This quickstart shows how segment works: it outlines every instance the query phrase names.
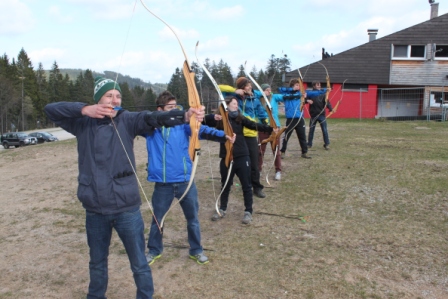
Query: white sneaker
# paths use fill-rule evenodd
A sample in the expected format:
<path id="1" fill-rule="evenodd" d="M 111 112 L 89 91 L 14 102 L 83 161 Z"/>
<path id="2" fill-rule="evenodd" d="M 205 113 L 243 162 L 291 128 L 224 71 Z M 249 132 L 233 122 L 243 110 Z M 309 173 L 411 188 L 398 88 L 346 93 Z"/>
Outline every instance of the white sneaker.
<path id="1" fill-rule="evenodd" d="M 281 180 L 281 172 L 279 171 L 280 172 L 276 172 L 274 180 L 275 179 L 277 181 Z"/>

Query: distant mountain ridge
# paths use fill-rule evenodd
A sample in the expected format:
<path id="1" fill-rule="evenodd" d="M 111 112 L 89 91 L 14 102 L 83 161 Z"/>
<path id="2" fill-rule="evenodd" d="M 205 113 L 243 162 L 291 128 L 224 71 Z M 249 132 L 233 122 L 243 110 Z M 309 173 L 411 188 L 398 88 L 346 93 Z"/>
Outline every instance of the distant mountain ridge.
<path id="1" fill-rule="evenodd" d="M 134 78 L 127 75 L 123 76 L 122 74 L 118 73 L 118 78 L 116 72 L 108 71 L 104 71 L 104 73 L 100 73 L 92 71 L 94 78 L 100 76 L 111 79 L 115 80 L 116 78 L 118 83 L 128 83 L 130 90 L 136 86 L 140 86 L 146 89 L 151 87 L 155 93 L 158 94 L 167 89 L 167 84 L 163 83 L 157 83 L 145 82 L 139 78 Z M 85 72 L 85 70 L 79 69 L 59 69 L 62 75 L 65 76 L 66 73 L 69 76 L 70 80 L 75 81 L 79 74 Z M 46 73 L 48 76 L 49 72 L 47 69 Z"/>

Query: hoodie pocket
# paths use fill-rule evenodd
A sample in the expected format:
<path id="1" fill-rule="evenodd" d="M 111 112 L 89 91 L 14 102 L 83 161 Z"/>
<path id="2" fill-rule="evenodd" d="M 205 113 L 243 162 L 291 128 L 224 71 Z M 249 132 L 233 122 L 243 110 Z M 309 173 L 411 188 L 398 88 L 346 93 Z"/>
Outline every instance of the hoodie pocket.
<path id="1" fill-rule="evenodd" d="M 135 205 L 141 202 L 140 198 L 138 185 L 134 173 L 132 175 L 114 179 L 113 187 L 116 204 L 118 208 Z"/>
<path id="2" fill-rule="evenodd" d="M 78 187 L 77 196 L 80 201 L 86 206 L 89 207 L 94 208 L 98 207 L 98 204 L 91 186 L 92 182 L 92 177 L 90 176 L 80 174 L 78 178 Z"/>

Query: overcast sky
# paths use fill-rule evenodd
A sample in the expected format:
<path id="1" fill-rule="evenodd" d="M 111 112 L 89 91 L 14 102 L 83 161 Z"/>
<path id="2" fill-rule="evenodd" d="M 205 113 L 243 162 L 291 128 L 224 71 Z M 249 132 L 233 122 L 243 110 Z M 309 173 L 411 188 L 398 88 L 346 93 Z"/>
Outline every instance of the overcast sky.
<path id="1" fill-rule="evenodd" d="M 289 0 L 249 0 L 245 1 L 191 0 L 145 0 L 146 5 L 176 30 L 191 61 L 196 59 L 194 53 L 196 42 L 201 42 L 197 52 L 202 62 L 206 57 L 217 62 L 221 59 L 229 64 L 235 76 L 240 65 L 247 61 L 248 68 L 266 69 L 267 61 L 272 54 L 279 57 L 285 54 L 290 58 L 294 69 L 320 60 L 323 46 L 329 53 L 336 54 L 368 42 L 367 29 L 378 29 L 379 38 L 428 20 L 430 16 L 430 6 L 427 0 L 339 0 L 317 0 L 311 1 Z M 90 69 L 97 72 L 114 71 L 154 83 L 167 83 L 177 67 L 181 68 L 184 58 L 176 39 L 166 26 L 148 12 L 138 0 L 0 0 L 0 35 L 1 55 L 6 54 L 11 59 L 17 56 L 22 47 L 27 53 L 36 69 L 40 62 L 45 69 L 50 69 L 56 60 L 60 68 Z M 439 16 L 448 12 L 448 4 L 439 3 Z"/>

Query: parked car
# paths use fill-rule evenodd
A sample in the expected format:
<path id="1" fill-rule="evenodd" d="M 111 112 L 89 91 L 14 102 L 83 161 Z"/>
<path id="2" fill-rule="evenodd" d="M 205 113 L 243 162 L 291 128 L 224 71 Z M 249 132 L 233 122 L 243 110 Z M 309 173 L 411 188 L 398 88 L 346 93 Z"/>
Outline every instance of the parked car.
<path id="1" fill-rule="evenodd" d="M 58 141 L 58 138 L 54 136 L 50 133 L 46 132 L 32 132 L 34 133 L 30 133 L 29 136 L 35 137 L 37 138 L 37 142 L 40 143 L 49 142 Z"/>
<path id="2" fill-rule="evenodd" d="M 1 136 L 1 143 L 5 149 L 7 149 L 11 146 L 15 146 L 16 147 L 28 145 L 37 144 L 37 138 L 35 137 L 29 136 L 25 133 L 21 132 L 9 132 L 11 133 L 6 133 Z"/>

